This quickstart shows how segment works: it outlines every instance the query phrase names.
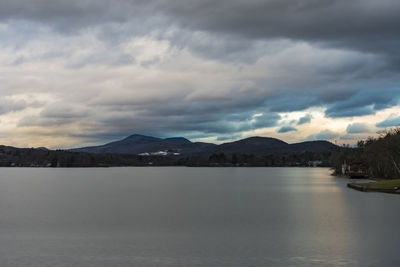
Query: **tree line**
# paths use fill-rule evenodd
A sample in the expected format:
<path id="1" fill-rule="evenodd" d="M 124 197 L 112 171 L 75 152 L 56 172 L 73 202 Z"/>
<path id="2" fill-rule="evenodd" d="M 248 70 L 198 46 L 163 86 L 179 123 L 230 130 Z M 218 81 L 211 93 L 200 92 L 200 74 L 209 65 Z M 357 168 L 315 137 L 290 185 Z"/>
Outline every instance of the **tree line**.
<path id="1" fill-rule="evenodd" d="M 0 167 L 106 167 L 129 166 L 189 166 L 232 167 L 236 166 L 251 167 L 260 167 L 264 166 L 271 167 L 298 166 L 315 166 L 315 162 L 320 166 L 330 166 L 333 151 L 319 152 L 304 151 L 295 153 L 282 153 L 263 155 L 257 154 L 232 154 L 216 153 L 209 155 L 165 156 L 147 156 L 123 154 L 96 154 L 80 152 L 73 152 L 62 150 L 45 150 L 29 148 L 17 148 L 4 146 L 0 146 Z"/>

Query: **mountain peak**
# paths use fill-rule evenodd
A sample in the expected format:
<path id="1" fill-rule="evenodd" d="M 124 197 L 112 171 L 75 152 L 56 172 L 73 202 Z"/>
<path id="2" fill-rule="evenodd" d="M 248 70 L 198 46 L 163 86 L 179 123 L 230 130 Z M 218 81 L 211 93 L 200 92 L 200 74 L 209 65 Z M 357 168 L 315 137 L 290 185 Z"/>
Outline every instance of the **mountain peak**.
<path id="1" fill-rule="evenodd" d="M 126 140 L 143 141 L 157 141 L 162 139 L 159 138 L 138 134 L 133 134 L 129 136 L 122 140 Z"/>
<path id="2" fill-rule="evenodd" d="M 151 136 L 147 136 L 139 134 L 134 134 L 130 135 L 124 139 L 128 139 L 142 137 L 149 137 Z"/>
<path id="3" fill-rule="evenodd" d="M 279 139 L 270 137 L 266 137 L 254 136 L 255 137 L 250 137 L 233 142 L 230 143 L 244 143 L 257 145 L 260 144 L 272 144 L 272 143 L 276 144 L 287 145 L 287 143 Z"/>

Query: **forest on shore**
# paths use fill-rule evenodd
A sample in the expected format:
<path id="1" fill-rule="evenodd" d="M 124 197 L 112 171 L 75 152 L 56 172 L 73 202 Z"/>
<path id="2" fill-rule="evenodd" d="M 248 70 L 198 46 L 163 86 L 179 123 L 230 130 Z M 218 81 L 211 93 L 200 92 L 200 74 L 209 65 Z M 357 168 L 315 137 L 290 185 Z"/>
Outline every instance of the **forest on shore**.
<path id="1" fill-rule="evenodd" d="M 363 172 L 370 177 L 381 179 L 400 179 L 400 127 L 396 128 L 390 129 L 383 132 L 376 138 L 371 137 L 366 140 L 358 141 L 357 146 L 355 147 L 343 146 L 332 158 L 332 165 L 335 169 L 335 174 L 342 174 L 342 168 L 344 163 L 352 167 L 352 171 L 356 171 Z"/>
<path id="2" fill-rule="evenodd" d="M 208 167 L 284 167 L 295 166 L 299 167 L 322 166 L 330 166 L 330 160 L 334 152 L 332 151 L 307 151 L 292 153 L 278 153 L 262 155 L 253 154 L 237 153 L 230 154 L 226 153 L 214 153 L 210 155 L 170 156 L 147 156 L 128 154 L 123 154 L 101 153 L 101 154 L 81 152 L 74 152 L 62 150 L 46 150 L 30 148 L 17 148 L 6 146 L 0 146 L 0 167 L 107 167 L 130 166 L 175 166 Z"/>

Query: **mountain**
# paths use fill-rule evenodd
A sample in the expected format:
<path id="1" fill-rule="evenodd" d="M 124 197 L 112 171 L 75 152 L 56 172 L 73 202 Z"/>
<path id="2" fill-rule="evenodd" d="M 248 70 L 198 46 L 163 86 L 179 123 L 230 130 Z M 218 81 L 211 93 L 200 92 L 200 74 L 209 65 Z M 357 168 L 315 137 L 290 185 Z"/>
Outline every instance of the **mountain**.
<path id="1" fill-rule="evenodd" d="M 214 144 L 196 142 L 194 143 L 183 137 L 174 137 L 165 139 L 135 134 L 122 140 L 109 143 L 104 145 L 87 147 L 72 149 L 69 151 L 76 152 L 99 153 L 133 154 L 152 153 L 162 151 L 167 151 L 172 153 L 187 154 L 195 154 L 215 146 Z"/>
<path id="2" fill-rule="evenodd" d="M 298 143 L 288 145 L 290 146 L 290 150 L 294 152 L 303 152 L 307 151 L 318 152 L 331 151 L 335 150 L 339 148 L 337 145 L 333 144 L 330 142 L 322 140 L 317 140 L 319 141 L 309 141 Z"/>
<path id="3" fill-rule="evenodd" d="M 34 149 L 45 151 L 46 151 L 50 150 L 45 147 L 38 147 Z"/>
<path id="4" fill-rule="evenodd" d="M 215 151 L 216 152 L 228 154 L 267 154 L 285 148 L 289 146 L 286 142 L 275 138 L 265 137 L 251 137 L 248 138 L 232 142 L 222 144 L 217 147 Z"/>
<path id="5" fill-rule="evenodd" d="M 103 145 L 71 149 L 68 151 L 77 152 L 82 152 L 102 154 L 104 153 L 125 154 L 143 154 L 147 155 L 164 153 L 160 155 L 168 154 L 181 155 L 209 155 L 217 153 L 232 154 L 246 154 L 263 155 L 289 153 L 317 152 L 332 151 L 339 147 L 327 141 L 312 141 L 290 144 L 276 138 L 264 137 L 252 137 L 219 145 L 209 143 L 193 142 L 183 137 L 174 137 L 165 139 L 142 135 L 134 134 L 124 139 Z"/>

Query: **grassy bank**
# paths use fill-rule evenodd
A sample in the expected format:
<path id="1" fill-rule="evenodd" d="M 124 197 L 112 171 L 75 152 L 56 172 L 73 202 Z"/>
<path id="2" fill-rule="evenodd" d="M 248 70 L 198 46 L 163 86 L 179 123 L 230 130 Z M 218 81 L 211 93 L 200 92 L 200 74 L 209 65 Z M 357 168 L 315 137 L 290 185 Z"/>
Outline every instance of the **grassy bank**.
<path id="1" fill-rule="evenodd" d="M 396 193 L 400 194 L 400 179 L 395 179 L 397 180 L 384 180 L 376 182 L 362 183 L 350 183 L 349 182 L 348 187 L 361 191 L 368 192 L 381 192 L 392 193 Z"/>

